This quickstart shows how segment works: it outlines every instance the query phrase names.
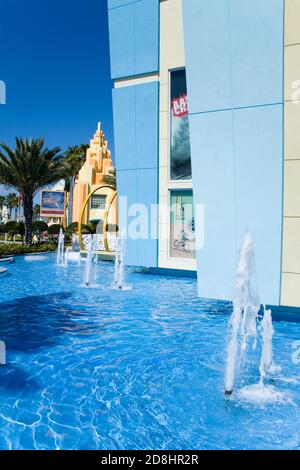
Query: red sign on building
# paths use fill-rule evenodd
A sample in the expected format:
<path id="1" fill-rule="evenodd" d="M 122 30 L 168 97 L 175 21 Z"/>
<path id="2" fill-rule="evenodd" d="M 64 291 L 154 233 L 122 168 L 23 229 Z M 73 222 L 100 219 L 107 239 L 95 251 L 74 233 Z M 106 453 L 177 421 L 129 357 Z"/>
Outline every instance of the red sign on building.
<path id="1" fill-rule="evenodd" d="M 172 100 L 172 108 L 173 116 L 179 118 L 188 115 L 188 99 L 186 94 L 184 94 L 179 97 Z"/>

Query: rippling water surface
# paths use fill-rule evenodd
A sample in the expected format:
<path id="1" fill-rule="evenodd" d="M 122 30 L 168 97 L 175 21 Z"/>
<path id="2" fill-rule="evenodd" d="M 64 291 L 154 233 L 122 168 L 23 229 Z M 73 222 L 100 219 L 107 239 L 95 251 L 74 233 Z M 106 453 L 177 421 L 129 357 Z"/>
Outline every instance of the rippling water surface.
<path id="1" fill-rule="evenodd" d="M 15 265 L 9 265 L 9 273 L 0 276 L 0 339 L 5 341 L 7 346 L 7 366 L 0 366 L 0 449 L 235 449 L 278 448 L 295 449 L 300 447 L 300 369 L 295 352 L 295 341 L 300 340 L 300 323 L 276 322 L 274 346 L 276 361 L 282 368 L 282 373 L 268 384 L 280 393 L 280 401 L 249 400 L 247 393 L 234 395 L 229 401 L 223 398 L 223 381 L 229 305 L 197 299 L 196 280 L 154 276 L 128 271 L 127 280 L 133 287 L 132 291 L 120 292 L 109 289 L 114 267 L 109 263 L 100 263 L 97 268 L 97 284 L 104 286 L 89 290 L 82 287 L 83 266 L 70 265 L 68 269 L 56 267 L 53 254 L 40 257 L 16 258 Z M 257 383 L 259 376 L 255 363 L 247 368 L 247 386 Z"/>

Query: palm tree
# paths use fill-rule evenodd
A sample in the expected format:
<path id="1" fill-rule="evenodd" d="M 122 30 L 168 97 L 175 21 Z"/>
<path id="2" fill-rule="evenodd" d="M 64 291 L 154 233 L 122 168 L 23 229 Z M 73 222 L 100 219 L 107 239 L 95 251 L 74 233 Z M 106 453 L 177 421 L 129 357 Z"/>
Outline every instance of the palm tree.
<path id="1" fill-rule="evenodd" d="M 1 211 L 4 205 L 5 205 L 6 197 L 1 195 L 0 198 L 0 209 Z"/>
<path id="2" fill-rule="evenodd" d="M 11 219 L 12 217 L 12 211 L 14 210 L 16 217 L 16 211 L 18 207 L 19 203 L 19 199 L 17 195 L 14 193 L 9 193 L 6 197 L 6 204 L 9 210 L 10 216 Z"/>
<path id="3" fill-rule="evenodd" d="M 5 200 L 6 200 L 5 196 L 0 195 L 0 223 L 1 227 L 3 227 L 2 222 L 2 211 L 3 207 L 5 204 Z"/>
<path id="4" fill-rule="evenodd" d="M 103 183 L 107 184 L 116 189 L 117 185 L 116 170 L 115 168 L 111 168 L 108 170 L 108 174 L 103 176 Z"/>
<path id="5" fill-rule="evenodd" d="M 33 203 L 34 196 L 43 188 L 55 183 L 66 176 L 66 167 L 63 159 L 60 154 L 60 149 L 57 147 L 50 149 L 44 146 L 44 140 L 40 138 L 38 139 L 26 139 L 16 138 L 16 146 L 14 150 L 4 144 L 0 144 L 0 183 L 15 190 L 21 194 L 23 203 L 25 223 L 25 240 L 26 244 L 32 244 L 32 239 Z"/>
<path id="6" fill-rule="evenodd" d="M 48 226 L 46 222 L 38 220 L 35 220 L 33 223 L 33 232 L 36 236 L 39 242 L 41 241 L 41 237 L 43 233 L 48 231 Z"/>
<path id="7" fill-rule="evenodd" d="M 89 146 L 85 144 L 81 144 L 80 146 L 74 146 L 70 147 L 65 151 L 64 155 L 65 159 L 65 163 L 67 171 L 66 185 L 65 187 L 66 191 L 70 191 L 72 183 L 73 178 L 75 178 L 82 166 L 86 158 L 86 153 Z"/>
<path id="8" fill-rule="evenodd" d="M 39 204 L 35 204 L 34 207 L 34 220 L 39 220 L 40 216 L 40 212 L 41 208 Z"/>

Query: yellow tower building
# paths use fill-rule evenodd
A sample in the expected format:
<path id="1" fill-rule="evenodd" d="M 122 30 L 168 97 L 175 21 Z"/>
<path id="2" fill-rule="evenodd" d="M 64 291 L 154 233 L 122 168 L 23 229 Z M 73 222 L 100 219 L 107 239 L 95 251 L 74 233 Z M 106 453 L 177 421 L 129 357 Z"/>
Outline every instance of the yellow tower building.
<path id="1" fill-rule="evenodd" d="M 76 177 L 73 192 L 72 215 L 72 222 L 79 222 L 80 217 L 83 206 L 90 193 L 93 193 L 87 205 L 82 221 L 84 224 L 91 223 L 101 224 L 104 220 L 104 215 L 107 208 L 107 204 L 113 195 L 115 191 L 113 187 L 104 187 L 95 191 L 96 188 L 102 185 L 110 185 L 114 186 L 114 179 L 115 171 L 111 157 L 111 153 L 108 148 L 108 143 L 105 138 L 104 132 L 101 129 L 101 123 L 98 123 L 98 128 L 90 142 L 90 146 L 87 151 L 86 156 L 86 160 L 81 169 Z M 116 206 L 117 202 L 115 198 L 108 216 L 108 224 L 114 226 L 117 224 Z"/>

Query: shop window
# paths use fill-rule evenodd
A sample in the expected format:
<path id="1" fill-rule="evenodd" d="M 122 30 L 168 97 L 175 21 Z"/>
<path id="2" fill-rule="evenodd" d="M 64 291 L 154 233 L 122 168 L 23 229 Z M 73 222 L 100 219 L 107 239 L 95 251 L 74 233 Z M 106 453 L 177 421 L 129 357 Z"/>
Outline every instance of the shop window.
<path id="1" fill-rule="evenodd" d="M 192 179 L 191 160 L 189 124 L 188 109 L 188 102 L 186 78 L 185 68 L 181 70 L 170 72 L 170 97 L 171 101 L 170 106 L 170 133 L 170 180 L 188 180 Z"/>
<path id="2" fill-rule="evenodd" d="M 170 196 L 170 257 L 174 258 L 193 259 L 195 258 L 195 227 L 193 203 L 193 196 L 192 191 L 187 190 L 185 191 L 171 191 Z"/>

